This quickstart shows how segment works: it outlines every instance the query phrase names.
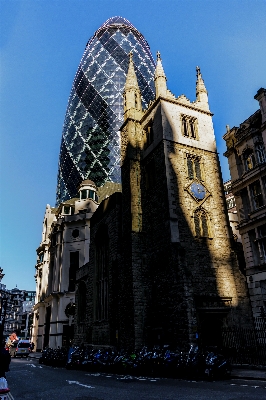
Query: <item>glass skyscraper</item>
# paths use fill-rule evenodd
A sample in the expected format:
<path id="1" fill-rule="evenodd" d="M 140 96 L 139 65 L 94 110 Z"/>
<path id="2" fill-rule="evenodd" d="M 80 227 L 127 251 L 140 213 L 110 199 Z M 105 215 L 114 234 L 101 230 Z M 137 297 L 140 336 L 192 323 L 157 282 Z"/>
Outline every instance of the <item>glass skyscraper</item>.
<path id="1" fill-rule="evenodd" d="M 149 101 L 155 98 L 154 79 L 155 64 L 148 43 L 140 32 L 127 20 L 121 17 L 114 17 L 109 19 L 99 28 L 88 42 L 76 73 L 70 95 L 64 122 L 60 152 L 56 200 L 57 205 L 64 201 L 77 196 L 77 189 L 82 180 L 87 179 L 93 180 L 98 187 L 109 181 L 120 183 L 121 179 L 120 172 L 120 140 L 119 129 L 123 122 L 123 94 L 129 59 L 128 54 L 132 49 L 134 63 L 137 77 L 142 96 L 143 107 L 147 107 Z"/>

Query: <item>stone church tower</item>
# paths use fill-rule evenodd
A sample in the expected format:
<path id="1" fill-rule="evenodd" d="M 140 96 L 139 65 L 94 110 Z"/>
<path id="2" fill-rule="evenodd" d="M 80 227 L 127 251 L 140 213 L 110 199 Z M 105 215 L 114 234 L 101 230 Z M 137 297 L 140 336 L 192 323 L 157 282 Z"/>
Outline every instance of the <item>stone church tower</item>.
<path id="1" fill-rule="evenodd" d="M 140 93 L 131 53 L 124 93 L 124 123 L 121 128 L 122 214 L 123 261 L 120 271 L 124 281 L 121 297 L 121 320 L 119 336 L 123 344 L 137 348 L 145 344 L 175 343 L 181 346 L 199 340 L 201 344 L 216 345 L 223 344 L 222 330 L 227 327 L 240 326 L 252 327 L 252 320 L 245 279 L 237 259 L 227 214 L 220 168 L 207 92 L 199 67 L 197 67 L 196 99 L 193 103 L 183 95 L 175 97 L 168 89 L 160 55 L 158 52 L 155 76 L 156 97 L 146 111 L 142 110 Z"/>

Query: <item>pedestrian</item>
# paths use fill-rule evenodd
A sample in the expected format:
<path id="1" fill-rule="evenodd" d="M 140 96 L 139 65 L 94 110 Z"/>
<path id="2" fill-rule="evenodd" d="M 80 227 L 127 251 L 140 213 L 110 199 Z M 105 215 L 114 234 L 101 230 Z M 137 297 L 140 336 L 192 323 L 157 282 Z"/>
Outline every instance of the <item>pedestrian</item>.
<path id="1" fill-rule="evenodd" d="M 32 341 L 30 347 L 31 348 L 31 352 L 33 352 L 35 345 Z"/>
<path id="2" fill-rule="evenodd" d="M 0 378 L 2 377 L 6 378 L 6 377 L 5 373 L 9 371 L 9 365 L 11 361 L 11 357 L 9 352 L 5 347 L 5 342 L 3 339 L 1 343 L 0 354 Z"/>

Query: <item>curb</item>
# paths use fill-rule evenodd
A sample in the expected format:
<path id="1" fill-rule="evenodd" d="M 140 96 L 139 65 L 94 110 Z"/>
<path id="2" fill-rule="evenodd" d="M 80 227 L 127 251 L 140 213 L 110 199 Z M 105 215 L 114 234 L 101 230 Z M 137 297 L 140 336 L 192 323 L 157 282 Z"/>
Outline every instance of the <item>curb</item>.
<path id="1" fill-rule="evenodd" d="M 231 375 L 230 379 L 234 379 L 249 380 L 255 380 L 266 381 L 266 377 L 259 377 L 243 376 L 235 375 Z"/>

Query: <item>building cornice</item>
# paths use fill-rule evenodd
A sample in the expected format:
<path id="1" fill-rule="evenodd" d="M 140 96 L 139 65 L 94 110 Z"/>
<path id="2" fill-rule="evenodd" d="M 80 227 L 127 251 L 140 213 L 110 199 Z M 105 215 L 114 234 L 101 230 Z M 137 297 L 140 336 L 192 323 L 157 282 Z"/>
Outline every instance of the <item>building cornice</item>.
<path id="1" fill-rule="evenodd" d="M 264 163 L 256 165 L 254 168 L 246 172 L 238 179 L 234 181 L 232 181 L 232 193 L 236 196 L 237 192 L 243 189 L 249 184 L 253 182 L 257 179 L 263 176 L 264 176 L 264 171 L 266 175 L 266 162 L 264 162 Z"/>
<path id="2" fill-rule="evenodd" d="M 262 206 L 264 207 L 260 207 L 260 209 L 252 211 L 252 212 L 248 214 L 248 219 L 243 220 L 238 224 L 239 234 L 242 235 L 246 233 L 250 230 L 255 228 L 260 224 L 266 220 L 266 206 Z"/>

